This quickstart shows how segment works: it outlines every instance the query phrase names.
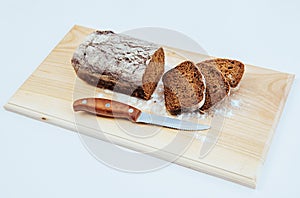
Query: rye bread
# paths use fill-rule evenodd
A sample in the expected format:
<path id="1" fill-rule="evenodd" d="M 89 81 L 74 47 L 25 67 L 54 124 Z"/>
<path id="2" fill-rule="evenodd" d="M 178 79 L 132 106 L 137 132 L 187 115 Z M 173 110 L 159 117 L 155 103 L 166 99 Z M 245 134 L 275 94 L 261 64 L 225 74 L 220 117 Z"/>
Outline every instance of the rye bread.
<path id="1" fill-rule="evenodd" d="M 94 86 L 108 89 L 136 97 L 148 100 L 154 91 L 164 71 L 164 62 L 165 64 L 164 50 L 159 46 L 153 43 L 137 39 L 121 34 L 116 34 L 111 31 L 95 31 L 86 37 L 86 39 L 82 42 L 74 53 L 71 63 L 75 70 L 77 76 L 86 82 Z"/>
<path id="2" fill-rule="evenodd" d="M 224 99 L 229 94 L 230 88 L 229 84 L 225 79 L 225 78 L 221 72 L 215 67 L 215 63 L 211 61 L 204 61 L 199 63 L 195 65 L 199 68 L 205 79 L 206 84 L 205 101 L 204 105 L 200 108 L 201 111 L 205 111 L 209 109 L 217 103 Z"/>
<path id="3" fill-rule="evenodd" d="M 203 62 L 207 64 L 212 64 L 219 69 L 224 76 L 226 80 L 229 84 L 231 88 L 236 88 L 240 82 L 243 76 L 245 68 L 244 64 L 240 62 L 241 61 L 227 59 L 217 58 L 218 59 L 214 59 L 205 61 Z"/>
<path id="4" fill-rule="evenodd" d="M 205 96 L 205 81 L 200 71 L 192 61 L 186 61 L 181 63 L 177 66 L 164 74 L 162 79 L 164 87 L 165 106 L 167 110 L 170 114 L 175 115 L 179 114 L 182 112 L 193 111 L 197 110 L 204 104 Z"/>

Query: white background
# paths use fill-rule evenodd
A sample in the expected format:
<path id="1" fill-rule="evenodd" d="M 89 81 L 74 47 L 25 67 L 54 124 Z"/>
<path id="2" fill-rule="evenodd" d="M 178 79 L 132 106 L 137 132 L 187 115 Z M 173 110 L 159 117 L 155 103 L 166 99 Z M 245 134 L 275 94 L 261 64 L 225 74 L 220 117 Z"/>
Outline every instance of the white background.
<path id="1" fill-rule="evenodd" d="M 86 0 L 81 2 L 56 0 L 45 2 L 37 0 L 19 1 L 11 0 L 1 1 L 0 8 L 0 20 L 1 34 L 0 39 L 1 75 L 0 104 L 4 105 L 12 95 L 34 70 L 74 24 L 101 29 L 111 29 L 119 32 L 134 28 L 149 26 L 168 28 L 184 33 L 196 41 L 214 56 L 238 59 L 247 63 L 296 74 L 296 78 L 275 134 L 270 151 L 262 171 L 256 190 L 251 189 L 214 177 L 175 165 L 153 172 L 142 174 L 123 173 L 106 167 L 91 156 L 81 143 L 78 135 L 63 129 L 20 116 L 1 109 L 0 142 L 0 198 L 15 197 L 109 197 L 219 197 L 300 197 L 300 143 L 299 116 L 300 86 L 299 82 L 300 68 L 300 5 L 298 0 L 272 1 L 251 0 L 247 1 L 236 0 L 218 1 L 211 0 L 203 1 L 166 1 L 160 0 L 142 1 L 134 0 L 115 1 L 111 0 L 101 1 Z"/>

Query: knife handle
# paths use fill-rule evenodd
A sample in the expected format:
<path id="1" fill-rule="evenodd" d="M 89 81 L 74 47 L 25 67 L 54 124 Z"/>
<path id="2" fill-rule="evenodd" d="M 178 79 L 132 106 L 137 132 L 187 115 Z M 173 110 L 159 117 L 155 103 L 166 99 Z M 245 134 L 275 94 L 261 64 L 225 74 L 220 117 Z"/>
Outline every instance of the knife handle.
<path id="1" fill-rule="evenodd" d="M 116 118 L 122 118 L 130 120 L 135 122 L 141 113 L 142 112 L 138 109 L 126 104 L 112 100 L 99 98 L 84 98 L 82 99 L 76 100 L 73 104 L 73 108 L 75 112 L 79 111 L 83 111 L 94 114 L 100 116 Z"/>

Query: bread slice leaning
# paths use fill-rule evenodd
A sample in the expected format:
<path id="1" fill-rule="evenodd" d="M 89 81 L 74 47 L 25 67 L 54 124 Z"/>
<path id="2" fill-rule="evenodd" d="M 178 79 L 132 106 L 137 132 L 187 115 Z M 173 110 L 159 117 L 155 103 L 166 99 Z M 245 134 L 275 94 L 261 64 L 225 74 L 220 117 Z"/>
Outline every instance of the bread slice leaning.
<path id="1" fill-rule="evenodd" d="M 219 69 L 224 76 L 226 80 L 229 84 L 231 88 L 236 88 L 240 82 L 243 76 L 245 68 L 244 64 L 240 62 L 241 61 L 226 59 L 218 58 L 216 59 L 208 60 L 203 62 L 204 64 L 208 64 L 213 65 Z"/>
<path id="2" fill-rule="evenodd" d="M 186 61 L 181 63 L 174 68 L 170 70 L 164 74 L 162 79 L 164 86 L 164 92 L 166 109 L 170 114 L 175 115 L 179 114 L 182 112 L 193 111 L 197 110 L 204 104 L 205 98 L 205 93 L 206 87 L 204 78 L 198 67 L 196 67 L 194 63 L 190 61 Z"/>
<path id="3" fill-rule="evenodd" d="M 225 97 L 229 95 L 230 88 L 229 84 L 226 80 L 222 73 L 218 70 L 214 61 L 204 61 L 202 62 L 196 64 L 196 65 L 204 76 L 206 84 L 205 102 L 203 106 L 199 109 L 202 111 L 205 111 L 209 109 L 217 103 L 224 99 Z"/>

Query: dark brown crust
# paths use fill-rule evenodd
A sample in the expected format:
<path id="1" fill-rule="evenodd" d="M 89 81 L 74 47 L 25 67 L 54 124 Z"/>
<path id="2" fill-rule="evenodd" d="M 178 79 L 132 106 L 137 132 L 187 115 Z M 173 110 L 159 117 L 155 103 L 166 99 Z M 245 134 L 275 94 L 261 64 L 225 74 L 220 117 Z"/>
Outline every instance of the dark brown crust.
<path id="1" fill-rule="evenodd" d="M 200 108 L 201 111 L 205 111 L 209 109 L 217 103 L 219 102 L 226 97 L 229 93 L 230 87 L 229 85 L 220 71 L 216 68 L 212 62 L 207 62 L 205 61 L 200 63 L 196 64 L 204 76 L 206 83 L 206 88 L 205 101 L 204 105 Z"/>
<path id="2" fill-rule="evenodd" d="M 209 60 L 202 62 L 205 63 L 210 64 L 214 64 L 221 72 L 224 76 L 226 80 L 232 88 L 236 88 L 240 82 L 243 76 L 245 68 L 244 64 L 240 62 L 241 61 L 226 59 L 219 58 L 215 59 Z"/>
<path id="3" fill-rule="evenodd" d="M 106 75 L 102 75 L 92 74 L 83 70 L 75 70 L 77 74 L 78 77 L 86 82 L 91 85 L 94 86 L 101 88 L 112 90 L 116 92 L 122 93 L 128 95 L 148 100 L 149 96 L 147 97 L 142 87 L 141 86 L 135 87 L 131 87 L 128 83 L 124 82 L 122 82 L 119 80 L 117 81 L 110 76 Z M 72 61 L 74 61 L 73 58 Z"/>
<path id="4" fill-rule="evenodd" d="M 190 61 L 186 61 L 179 64 L 179 65 L 165 73 L 162 79 L 163 80 L 164 88 L 165 103 L 167 111 L 173 115 L 181 114 L 179 113 L 184 112 L 193 111 L 199 109 L 202 101 L 202 105 L 203 104 L 205 88 L 205 84 L 203 80 L 202 75 L 198 68 Z"/>

